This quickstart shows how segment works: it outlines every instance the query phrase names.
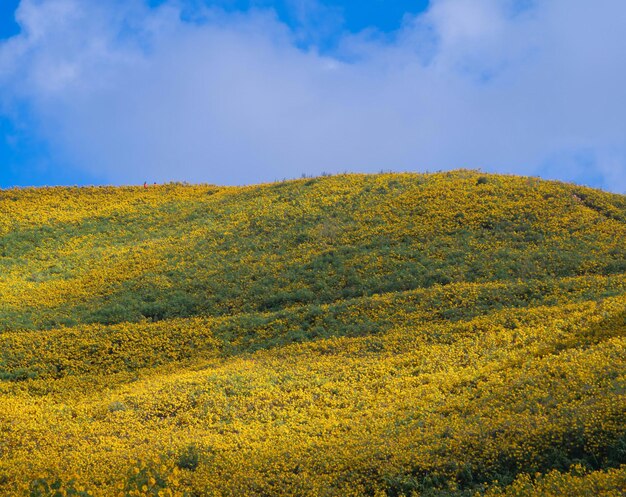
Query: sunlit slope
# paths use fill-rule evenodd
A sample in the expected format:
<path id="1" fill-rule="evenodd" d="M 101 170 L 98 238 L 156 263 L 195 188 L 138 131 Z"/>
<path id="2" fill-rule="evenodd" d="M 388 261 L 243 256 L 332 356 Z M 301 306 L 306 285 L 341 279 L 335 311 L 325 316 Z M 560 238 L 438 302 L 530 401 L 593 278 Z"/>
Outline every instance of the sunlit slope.
<path id="1" fill-rule="evenodd" d="M 558 477 L 564 495 L 577 495 L 571 489 L 592 484 L 596 495 L 622 495 L 626 472 L 624 456 L 626 409 L 626 299 L 625 295 L 595 301 L 500 310 L 468 319 L 431 321 L 395 315 L 388 331 L 361 336 L 322 339 L 255 352 L 197 360 L 183 367 L 164 364 L 154 368 L 114 373 L 102 365 L 87 364 L 77 373 L 1 382 L 0 416 L 3 458 L 0 463 L 0 480 L 19 495 L 56 483 L 66 489 L 90 489 L 94 494 L 153 495 L 168 491 L 200 495 L 382 495 L 399 495 L 416 490 L 424 495 L 468 495 L 487 487 L 496 492 L 496 480 L 506 486 L 512 479 L 557 470 L 585 475 Z M 151 348 L 137 343 L 130 360 L 167 352 L 157 338 Z M 43 366 L 66 364 L 71 368 L 83 359 L 61 354 L 59 363 L 47 356 L 42 346 Z M 131 335 L 120 335 L 120 341 L 134 343 Z M 74 350 L 89 350 L 82 341 Z M 510 495 L 537 495 L 531 491 Z"/>
<path id="2" fill-rule="evenodd" d="M 626 197 L 577 186 L 531 179 L 458 171 L 431 175 L 344 175 L 241 188 L 179 185 L 122 188 L 3 190 L 0 198 L 0 495 L 374 496 L 565 495 L 622 496 L 626 487 Z"/>
<path id="3" fill-rule="evenodd" d="M 517 177 L 488 176 L 462 171 L 429 175 L 347 175 L 241 188 L 177 185 L 131 188 L 5 190 L 0 193 L 0 290 L 2 310 L 0 329 L 37 329 L 88 322 L 112 323 L 125 321 L 274 310 L 300 303 L 322 304 L 345 298 L 420 288 L 439 284 L 620 273 L 625 271 L 626 207 L 625 197 L 570 185 Z"/>

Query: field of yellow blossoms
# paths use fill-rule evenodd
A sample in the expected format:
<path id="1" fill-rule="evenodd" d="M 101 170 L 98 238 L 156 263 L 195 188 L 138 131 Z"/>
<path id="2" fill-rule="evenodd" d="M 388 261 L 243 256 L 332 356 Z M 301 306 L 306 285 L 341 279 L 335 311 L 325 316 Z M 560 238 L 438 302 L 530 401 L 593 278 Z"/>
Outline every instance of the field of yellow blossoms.
<path id="1" fill-rule="evenodd" d="M 434 174 L 339 175 L 244 187 L 174 184 L 143 187 L 0 189 L 0 496 L 449 496 L 626 496 L 626 197 L 571 184 L 461 170 Z"/>

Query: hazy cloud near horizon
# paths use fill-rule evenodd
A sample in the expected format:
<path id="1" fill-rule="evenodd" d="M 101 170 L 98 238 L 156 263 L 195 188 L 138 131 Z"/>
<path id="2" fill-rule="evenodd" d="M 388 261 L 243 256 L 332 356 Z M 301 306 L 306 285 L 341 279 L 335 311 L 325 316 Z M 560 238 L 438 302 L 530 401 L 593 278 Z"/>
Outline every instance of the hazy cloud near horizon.
<path id="1" fill-rule="evenodd" d="M 299 34 L 279 21 L 271 9 L 232 14 L 207 7 L 190 9 L 173 0 L 151 10 L 139 0 L 101 2 L 94 0 L 22 0 L 16 16 L 23 32 L 0 44 L 0 104 L 5 114 L 26 125 L 50 146 L 52 155 L 115 184 L 178 180 L 232 184 L 251 183 L 326 171 L 435 170 L 464 167 L 577 181 L 625 193 L 626 189 L 626 3 L 620 0 L 587 1 L 579 0 L 434 0 L 424 14 L 406 16 L 401 30 L 390 34 L 371 30 L 357 34 L 343 33 L 337 46 L 320 52 L 313 44 L 305 48 L 298 44 Z"/>

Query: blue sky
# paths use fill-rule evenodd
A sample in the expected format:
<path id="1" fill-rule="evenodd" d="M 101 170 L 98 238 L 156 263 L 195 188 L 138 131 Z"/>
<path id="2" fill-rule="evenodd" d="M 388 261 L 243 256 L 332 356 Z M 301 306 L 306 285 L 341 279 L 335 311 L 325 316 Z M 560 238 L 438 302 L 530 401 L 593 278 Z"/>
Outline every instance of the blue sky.
<path id="1" fill-rule="evenodd" d="M 626 4 L 620 0 L 597 3 L 580 0 L 385 0 L 353 1 L 327 0 L 1 0 L 0 5 L 0 187 L 63 184 L 130 184 L 175 181 L 246 184 L 324 172 L 435 171 L 462 167 L 572 181 L 622 193 L 626 192 L 626 34 Z"/>

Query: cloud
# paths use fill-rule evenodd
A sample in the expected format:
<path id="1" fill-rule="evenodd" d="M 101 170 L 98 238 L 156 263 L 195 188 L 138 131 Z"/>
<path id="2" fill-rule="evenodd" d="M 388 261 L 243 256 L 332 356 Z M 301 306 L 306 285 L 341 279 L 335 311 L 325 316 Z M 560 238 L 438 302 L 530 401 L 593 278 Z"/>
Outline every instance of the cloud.
<path id="1" fill-rule="evenodd" d="M 535 3 L 516 0 L 434 0 L 426 13 L 406 17 L 401 29 L 391 35 L 369 30 L 356 34 L 343 33 L 335 51 L 319 53 L 314 44 L 301 48 L 301 34 L 281 23 L 271 9 L 259 9 L 240 14 L 204 7 L 189 8 L 172 1 L 152 10 L 138 0 L 100 2 L 89 0 L 22 0 L 17 18 L 23 32 L 0 45 L 0 101 L 5 113 L 28 123 L 30 128 L 49 144 L 53 154 L 85 171 L 116 183 L 179 180 L 242 184 L 331 171 L 432 170 L 466 167 L 587 182 L 619 192 L 626 191 L 626 133 L 623 122 L 626 111 L 626 50 L 626 4 L 620 1 L 547 0 Z M 313 3 L 306 1 L 307 12 L 315 12 Z"/>

